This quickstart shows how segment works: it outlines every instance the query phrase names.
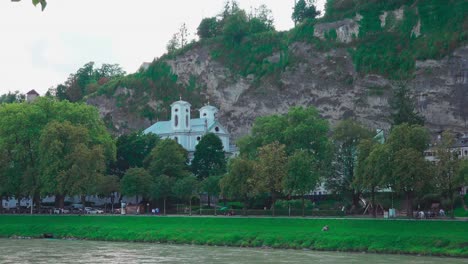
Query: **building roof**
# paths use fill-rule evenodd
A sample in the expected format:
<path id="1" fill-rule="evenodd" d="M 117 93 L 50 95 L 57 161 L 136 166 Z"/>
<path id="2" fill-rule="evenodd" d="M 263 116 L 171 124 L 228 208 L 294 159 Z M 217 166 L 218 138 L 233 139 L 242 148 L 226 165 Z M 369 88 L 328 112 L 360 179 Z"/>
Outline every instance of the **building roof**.
<path id="1" fill-rule="evenodd" d="M 28 92 L 27 91 L 27 95 L 39 95 L 39 93 L 38 93 L 33 89 L 31 90 Z"/>
<path id="2" fill-rule="evenodd" d="M 190 133 L 191 132 L 203 132 L 208 131 L 214 126 L 217 124 L 219 125 L 219 122 L 215 120 L 211 120 L 203 118 L 198 118 L 196 119 L 191 119 L 190 123 L 191 127 Z M 165 134 L 173 133 L 174 132 L 172 128 L 171 121 L 159 121 L 148 128 L 144 130 L 144 133 Z"/>

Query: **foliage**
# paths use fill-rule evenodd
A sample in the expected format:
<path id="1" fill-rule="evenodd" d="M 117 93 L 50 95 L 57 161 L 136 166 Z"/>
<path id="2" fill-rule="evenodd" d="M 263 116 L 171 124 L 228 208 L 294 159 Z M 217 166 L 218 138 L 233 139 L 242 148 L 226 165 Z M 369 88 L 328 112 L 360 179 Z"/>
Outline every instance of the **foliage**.
<path id="1" fill-rule="evenodd" d="M 219 137 L 212 133 L 207 133 L 201 138 L 200 142 L 196 145 L 193 159 L 191 165 L 192 172 L 201 180 L 211 176 L 224 174 L 226 170 L 226 159 L 223 145 Z"/>
<path id="2" fill-rule="evenodd" d="M 23 93 L 22 95 L 19 91 L 16 91 L 13 93 L 9 91 L 8 94 L 2 94 L 0 97 L 0 104 L 5 103 L 20 103 L 24 101 L 25 101 L 26 97 Z"/>
<path id="3" fill-rule="evenodd" d="M 293 20 L 295 24 L 300 23 L 307 19 L 311 19 L 312 20 L 316 18 L 316 17 L 320 15 L 320 11 L 317 10 L 315 6 L 315 1 L 313 0 L 298 0 L 295 5 L 293 11 L 292 16 L 292 20 Z"/>
<path id="4" fill-rule="evenodd" d="M 218 23 L 216 17 L 212 17 L 208 18 L 204 18 L 200 23 L 197 29 L 197 35 L 198 35 L 200 39 L 205 39 L 215 37 L 218 33 Z"/>
<path id="5" fill-rule="evenodd" d="M 171 139 L 163 139 L 158 142 L 149 155 L 145 160 L 145 164 L 148 169 L 149 173 L 154 176 L 166 175 L 172 178 L 177 179 L 183 178 L 189 174 L 187 163 L 188 159 L 188 154 L 186 150 L 180 145 L 175 141 Z"/>
<path id="6" fill-rule="evenodd" d="M 359 185 L 354 185 L 352 184 L 355 179 L 356 163 L 358 156 L 357 150 L 358 146 L 362 141 L 370 138 L 372 134 L 370 130 L 353 120 L 349 119 L 339 122 L 333 131 L 333 138 L 335 150 L 334 153 L 334 165 L 330 173 L 326 179 L 326 185 L 329 190 L 346 195 L 351 195 L 353 204 L 356 207 L 362 190 Z"/>
<path id="7" fill-rule="evenodd" d="M 100 68 L 95 69 L 94 62 L 89 62 L 79 69 L 74 74 L 70 74 L 66 82 L 57 86 L 56 88 L 48 92 L 54 95 L 60 100 L 68 100 L 72 102 L 76 102 L 81 101 L 84 97 L 97 91 L 99 87 L 105 84 L 111 80 L 120 78 L 124 76 L 126 72 L 117 64 L 102 64 Z"/>
<path id="8" fill-rule="evenodd" d="M 125 171 L 132 167 L 143 167 L 143 162 L 153 149 L 159 141 L 159 137 L 152 133 L 145 134 L 140 131 L 128 134 L 122 135 L 118 138 L 116 143 L 117 151 L 117 157 L 115 162 L 111 164 L 110 168 L 110 172 L 120 177 L 120 178 L 124 176 Z"/>
<path id="9" fill-rule="evenodd" d="M 308 152 L 304 150 L 297 150 L 289 157 L 287 167 L 288 173 L 284 180 L 284 188 L 288 195 L 301 195 L 303 203 L 302 209 L 304 217 L 305 215 L 305 198 L 304 196 L 314 190 L 318 185 L 320 181 L 320 171 L 319 166 L 314 159 L 314 157 Z"/>
<path id="10" fill-rule="evenodd" d="M 464 180 L 463 173 L 459 173 L 461 162 L 458 156 L 458 153 L 452 150 L 455 143 L 455 138 L 450 132 L 446 131 L 442 134 L 441 141 L 437 143 L 436 150 L 437 162 L 435 166 L 435 187 L 436 185 L 438 190 L 449 200 L 452 219 L 454 216 L 454 204 L 455 196 L 457 196 L 457 189 L 464 186 L 465 181 Z"/>
<path id="11" fill-rule="evenodd" d="M 32 0 L 33 5 L 35 5 L 35 6 L 39 4 L 41 5 L 41 8 L 43 12 L 45 8 L 46 8 L 47 4 L 46 0 Z M 22 0 L 17 0 L 20 1 Z"/>
<path id="12" fill-rule="evenodd" d="M 466 246 L 466 239 L 467 235 L 466 222 L 460 221 L 392 221 L 349 219 L 316 219 L 278 218 L 178 217 L 119 217 L 75 216 L 60 217 L 56 216 L 40 216 L 30 217 L 7 215 L 0 217 L 0 236 L 7 238 L 14 235 L 28 237 L 41 237 L 45 232 L 53 233 L 56 238 L 72 238 L 92 240 L 152 242 L 242 247 L 266 247 L 300 249 L 325 250 L 383 253 L 410 254 L 468 257 L 468 250 Z M 331 228 L 328 232 L 320 231 L 325 224 Z"/>
<path id="13" fill-rule="evenodd" d="M 81 173 L 76 166 L 83 166 L 83 172 L 91 172 L 85 177 L 90 177 L 101 171 L 98 163 L 112 161 L 115 157 L 115 144 L 106 130 L 95 108 L 87 105 L 71 103 L 66 101 L 59 102 L 51 98 L 39 98 L 33 103 L 24 103 L 4 104 L 0 105 L 0 144 L 2 163 L 10 165 L 1 168 L 0 178 L 7 183 L 3 191 L 18 198 L 24 196 L 32 196 L 38 201 L 40 191 L 49 193 L 55 188 L 50 185 L 42 185 L 40 175 L 54 177 L 58 175 L 45 175 L 45 174 L 67 170 L 75 176 Z M 69 138 L 73 144 L 66 148 L 62 148 L 63 154 L 77 160 L 62 160 L 59 151 L 61 145 L 66 143 L 68 132 L 73 133 L 73 140 Z M 72 186 L 73 182 L 67 183 L 59 183 L 66 188 L 73 188 L 74 192 L 78 189 Z M 91 160 L 87 155 L 91 155 L 96 160 Z M 54 148 L 48 152 L 49 146 Z M 82 190 L 82 194 L 88 193 Z M 41 151 L 45 155 L 40 155 Z M 71 166 L 75 162 L 75 167 Z"/>
<path id="14" fill-rule="evenodd" d="M 299 149 L 307 150 L 315 154 L 316 160 L 325 160 L 329 154 L 328 129 L 328 125 L 327 121 L 321 118 L 317 110 L 312 107 L 307 108 L 299 107 L 292 107 L 286 115 L 274 115 L 257 118 L 254 123 L 251 136 L 246 137 L 238 142 L 242 154 L 251 157 L 256 157 L 257 148 L 271 143 L 277 141 L 285 145 L 287 153 L 290 154 Z"/>
<path id="15" fill-rule="evenodd" d="M 150 198 L 155 199 L 161 199 L 161 197 L 164 201 L 164 205 L 163 212 L 164 216 L 166 213 L 166 201 L 169 196 L 173 194 L 172 191 L 172 186 L 174 185 L 175 179 L 170 177 L 166 175 L 162 175 L 160 176 L 154 177 L 153 183 L 152 183 L 150 191 Z"/>
<path id="16" fill-rule="evenodd" d="M 105 159 L 103 145 L 93 143 L 88 131 L 85 127 L 78 125 L 72 125 L 69 121 L 61 122 L 51 121 L 43 130 L 41 134 L 38 153 L 41 166 L 40 168 L 41 174 L 42 192 L 47 195 L 81 195 L 91 193 L 90 190 L 98 184 L 98 179 L 105 169 Z"/>
<path id="17" fill-rule="evenodd" d="M 392 158 L 390 150 L 387 145 L 381 144 L 377 144 L 369 140 L 365 140 L 359 145 L 358 152 L 358 162 L 356 170 L 356 175 L 353 184 L 357 185 L 371 193 L 372 211 L 374 217 L 376 217 L 376 213 L 377 205 L 375 201 L 375 195 L 378 188 L 385 187 L 385 180 L 390 178 L 391 171 L 390 167 L 391 167 Z"/>
<path id="18" fill-rule="evenodd" d="M 151 176 L 145 169 L 141 168 L 129 168 L 125 173 L 121 180 L 121 184 L 120 188 L 123 195 L 128 196 L 137 196 L 141 195 L 141 196 L 146 198 L 150 196 L 151 187 L 153 182 Z"/>
<path id="19" fill-rule="evenodd" d="M 274 217 L 275 211 L 274 205 L 277 196 L 283 192 L 285 179 L 287 175 L 287 157 L 285 149 L 285 145 L 281 144 L 277 141 L 274 142 L 259 148 L 258 160 L 255 165 L 255 173 L 252 180 L 254 184 L 254 190 L 258 193 L 265 192 L 269 192 L 271 196 L 273 205 L 272 206 L 272 212 Z"/>
<path id="20" fill-rule="evenodd" d="M 363 73 L 377 73 L 395 79 L 408 79 L 412 77 L 415 67 L 415 60 L 439 59 L 447 55 L 456 48 L 466 43 L 467 37 L 466 31 L 463 27 L 468 21 L 465 15 L 468 5 L 465 1 L 445 0 L 418 1 L 408 0 L 380 1 L 368 1 L 334 0 L 327 3 L 325 21 L 333 20 L 345 17 L 353 17 L 357 14 L 362 15 L 363 19 L 359 21 L 360 27 L 359 45 L 352 53 L 354 62 L 357 70 Z M 402 21 L 394 19 L 393 11 L 402 7 L 404 14 Z M 380 26 L 380 17 L 385 10 L 388 14 L 385 28 Z M 413 30 L 420 22 L 421 36 L 416 36 Z M 339 11 L 338 6 L 341 6 Z"/>
<path id="21" fill-rule="evenodd" d="M 179 32 L 175 33 L 170 40 L 166 46 L 167 50 L 169 54 L 175 52 L 179 49 L 183 49 L 188 43 L 188 31 L 185 23 L 183 23 L 179 29 Z"/>
<path id="22" fill-rule="evenodd" d="M 190 175 L 192 176 L 187 176 L 177 180 L 172 187 L 172 193 L 178 198 L 184 201 L 189 201 L 190 207 L 190 214 L 191 212 L 191 200 L 193 196 L 197 193 L 198 193 L 199 187 L 199 183 L 196 178 L 197 177 Z"/>
<path id="23" fill-rule="evenodd" d="M 411 98 L 409 94 L 409 90 L 405 85 L 401 85 L 394 91 L 394 95 L 390 103 L 393 111 L 392 117 L 393 121 L 393 125 L 399 125 L 404 123 L 420 125 L 424 125 L 424 117 L 421 116 L 420 113 L 416 112 L 413 98 Z"/>
<path id="24" fill-rule="evenodd" d="M 247 205 L 246 201 L 254 195 L 254 187 L 253 178 L 255 173 L 254 162 L 250 160 L 239 157 L 229 159 L 228 172 L 220 181 L 221 194 L 225 197 L 232 198 L 236 198 L 244 200 L 244 210 Z"/>

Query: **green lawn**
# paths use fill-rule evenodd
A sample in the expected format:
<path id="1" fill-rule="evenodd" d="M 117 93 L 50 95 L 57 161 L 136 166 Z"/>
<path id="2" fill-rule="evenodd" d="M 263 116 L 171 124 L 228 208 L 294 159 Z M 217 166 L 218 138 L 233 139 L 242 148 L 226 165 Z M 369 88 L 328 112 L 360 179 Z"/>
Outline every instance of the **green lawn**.
<path id="1" fill-rule="evenodd" d="M 404 253 L 468 257 L 468 222 L 452 221 L 422 221 L 388 220 L 331 219 L 269 218 L 205 217 L 146 217 L 124 216 L 0 216 L 0 237 L 23 236 L 39 237 L 46 233 L 51 233 L 60 238 L 70 237 L 84 239 L 115 241 L 163 242 L 208 245 L 248 246 L 253 247 L 267 246 L 277 248 L 307 248 L 321 250 L 360 251 L 394 253 Z M 327 232 L 322 232 L 321 228 L 327 224 L 331 229 Z"/>

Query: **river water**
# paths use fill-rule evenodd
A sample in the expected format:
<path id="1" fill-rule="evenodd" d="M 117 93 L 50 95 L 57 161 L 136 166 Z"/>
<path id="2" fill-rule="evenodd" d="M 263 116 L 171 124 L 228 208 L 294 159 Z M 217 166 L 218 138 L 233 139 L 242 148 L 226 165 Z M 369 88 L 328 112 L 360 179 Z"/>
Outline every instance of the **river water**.
<path id="1" fill-rule="evenodd" d="M 245 263 L 253 264 L 260 263 L 379 263 L 395 264 L 400 263 L 413 263 L 417 264 L 436 263 L 440 264 L 463 263 L 468 263 L 466 259 L 427 257 L 399 255 L 386 255 L 355 253 L 322 252 L 299 250 L 254 249 L 226 247 L 215 247 L 184 245 L 177 245 L 142 243 L 101 242 L 93 241 L 43 240 L 36 239 L 28 240 L 0 239 L 0 263 L 36 263 L 40 264 L 45 263 L 148 263 Z"/>

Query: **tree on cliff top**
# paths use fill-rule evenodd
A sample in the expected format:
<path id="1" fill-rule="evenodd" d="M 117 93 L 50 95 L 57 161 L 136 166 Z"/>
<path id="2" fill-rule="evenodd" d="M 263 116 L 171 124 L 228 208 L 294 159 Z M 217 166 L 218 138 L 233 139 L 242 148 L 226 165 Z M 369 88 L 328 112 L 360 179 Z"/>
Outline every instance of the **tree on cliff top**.
<path id="1" fill-rule="evenodd" d="M 307 19 L 315 19 L 319 14 L 320 16 L 320 11 L 317 10 L 315 6 L 315 1 L 313 0 L 299 0 L 295 5 L 293 10 L 292 19 L 293 20 L 295 24 L 300 23 L 306 20 Z"/>

